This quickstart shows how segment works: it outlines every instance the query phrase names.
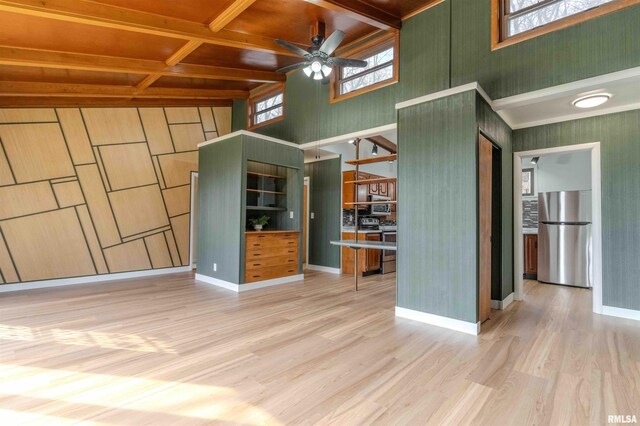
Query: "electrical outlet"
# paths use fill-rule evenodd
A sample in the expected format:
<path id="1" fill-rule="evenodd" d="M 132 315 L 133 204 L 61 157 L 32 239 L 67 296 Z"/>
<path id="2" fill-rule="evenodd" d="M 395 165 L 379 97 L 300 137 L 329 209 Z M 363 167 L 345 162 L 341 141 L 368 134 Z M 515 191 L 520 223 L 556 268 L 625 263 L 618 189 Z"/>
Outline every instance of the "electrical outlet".
<path id="1" fill-rule="evenodd" d="M 316 218 L 315 217 L 315 213 L 313 212 L 311 212 L 310 217 L 312 219 Z"/>
<path id="2" fill-rule="evenodd" d="M 217 270 L 217 263 L 213 263 L 213 271 L 216 272 Z"/>
<path id="3" fill-rule="evenodd" d="M 290 211 L 290 219 L 293 219 L 294 217 L 294 212 L 292 211 Z"/>

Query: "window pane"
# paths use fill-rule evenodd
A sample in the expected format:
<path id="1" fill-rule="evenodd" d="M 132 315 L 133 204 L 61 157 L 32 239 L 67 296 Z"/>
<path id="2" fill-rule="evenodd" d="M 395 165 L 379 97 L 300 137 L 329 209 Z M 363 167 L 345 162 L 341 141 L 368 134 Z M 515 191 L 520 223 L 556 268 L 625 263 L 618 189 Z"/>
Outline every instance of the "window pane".
<path id="1" fill-rule="evenodd" d="M 614 0 L 558 0 L 558 1 L 548 5 L 521 15 L 509 19 L 509 36 L 521 33 L 561 19 L 613 1 Z"/>
<path id="2" fill-rule="evenodd" d="M 510 8 L 509 13 L 512 13 L 525 8 L 539 3 L 545 0 L 510 0 L 509 5 Z"/>
<path id="3" fill-rule="evenodd" d="M 341 94 L 344 94 L 352 92 L 380 82 L 386 80 L 393 78 L 393 63 L 388 66 L 380 69 L 376 71 L 370 72 L 354 79 L 341 83 Z"/>
<path id="4" fill-rule="evenodd" d="M 256 103 L 255 106 L 255 112 L 259 112 L 263 111 L 272 107 L 283 103 L 283 94 L 279 94 L 275 96 L 261 101 Z"/>
<path id="5" fill-rule="evenodd" d="M 381 52 L 369 57 L 364 59 L 368 62 L 367 66 L 362 68 L 358 68 L 346 67 L 342 68 L 342 79 L 348 78 L 355 75 L 365 72 L 368 70 L 384 64 L 393 61 L 394 57 L 394 48 L 392 47 Z"/>
<path id="6" fill-rule="evenodd" d="M 263 113 L 256 114 L 254 117 L 254 124 L 260 124 L 274 119 L 282 116 L 283 114 L 283 109 L 281 105 L 280 107 L 267 111 Z"/>
<path id="7" fill-rule="evenodd" d="M 531 171 L 527 171 L 522 173 L 522 194 L 524 195 L 528 195 L 532 194 L 532 185 L 531 187 L 532 179 L 532 175 Z"/>

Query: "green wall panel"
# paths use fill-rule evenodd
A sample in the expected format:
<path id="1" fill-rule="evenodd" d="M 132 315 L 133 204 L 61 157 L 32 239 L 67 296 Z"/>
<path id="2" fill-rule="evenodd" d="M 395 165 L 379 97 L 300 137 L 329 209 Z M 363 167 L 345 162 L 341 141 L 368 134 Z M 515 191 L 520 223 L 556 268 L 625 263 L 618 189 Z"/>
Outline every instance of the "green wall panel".
<path id="1" fill-rule="evenodd" d="M 232 107 L 232 131 L 247 130 L 247 101 L 243 100 L 234 100 Z"/>
<path id="2" fill-rule="evenodd" d="M 243 167 L 241 137 L 234 137 L 199 149 L 198 228 L 197 272 L 201 274 L 236 284 L 240 283 L 240 252 L 243 239 L 242 202 L 243 189 L 242 174 Z M 213 271 L 213 262 L 217 263 L 217 272 Z"/>
<path id="3" fill-rule="evenodd" d="M 475 323 L 477 315 L 477 153 L 476 92 L 471 91 L 408 108 L 399 111 L 399 149 L 398 182 L 399 187 L 397 301 L 398 306 Z"/>
<path id="4" fill-rule="evenodd" d="M 335 268 L 340 268 L 340 248 L 330 244 L 330 240 L 340 240 L 341 218 L 342 213 L 341 200 L 342 185 L 341 180 L 341 158 L 332 159 L 305 164 L 305 176 L 310 178 L 310 211 L 314 213 L 314 219 L 309 219 L 309 264 Z"/>
<path id="5" fill-rule="evenodd" d="M 514 131 L 514 151 L 520 151 L 594 142 L 601 142 L 603 257 L 603 305 L 636 310 L 640 310 L 640 285 L 638 281 L 640 274 L 640 264 L 638 260 L 640 252 L 640 151 L 640 111 L 634 111 Z"/>
<path id="6" fill-rule="evenodd" d="M 502 194 L 500 202 L 502 224 L 500 234 L 502 251 L 501 274 L 501 285 L 497 288 L 492 287 L 492 300 L 503 300 L 514 291 L 513 272 L 513 158 L 512 131 L 509 127 L 490 107 L 481 95 L 477 95 L 477 117 L 479 130 L 489 139 L 501 149 L 502 171 L 502 182 L 501 186 Z"/>

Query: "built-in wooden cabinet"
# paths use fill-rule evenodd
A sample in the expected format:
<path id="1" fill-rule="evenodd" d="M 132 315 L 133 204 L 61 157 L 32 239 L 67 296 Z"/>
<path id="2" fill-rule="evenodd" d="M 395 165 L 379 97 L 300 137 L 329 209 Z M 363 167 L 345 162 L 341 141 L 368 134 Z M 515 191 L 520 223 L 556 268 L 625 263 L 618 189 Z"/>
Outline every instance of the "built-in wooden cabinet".
<path id="1" fill-rule="evenodd" d="M 360 172 L 358 174 L 358 179 L 355 178 L 355 171 L 345 171 L 343 174 L 343 209 L 352 209 L 355 207 L 347 203 L 362 202 L 367 202 L 370 195 L 390 197 L 392 201 L 396 201 L 396 182 L 381 182 L 367 183 L 358 185 L 357 202 L 355 199 L 355 184 L 350 182 L 364 180 L 383 178 L 383 176 Z M 366 210 L 369 206 L 361 205 L 357 207 L 360 210 Z M 392 211 L 396 211 L 396 206 L 392 205 Z"/>
<path id="2" fill-rule="evenodd" d="M 293 231 L 264 231 L 260 232 L 246 232 L 245 261 L 245 283 L 249 283 L 294 275 L 298 274 L 298 262 L 300 233 Z"/>
<path id="3" fill-rule="evenodd" d="M 524 234 L 524 278 L 531 279 L 537 279 L 537 268 L 538 258 L 537 254 L 538 240 L 538 236 L 535 234 Z"/>
<path id="4" fill-rule="evenodd" d="M 376 272 L 381 269 L 381 250 L 367 249 L 360 249 L 358 256 L 358 273 L 361 275 L 365 275 Z M 349 274 L 354 274 L 354 266 L 355 250 L 347 247 L 342 247 L 342 273 Z M 358 240 L 367 241 L 381 241 L 381 233 L 369 233 L 359 232 Z M 355 232 L 342 232 L 342 240 L 351 240 L 355 239 Z"/>

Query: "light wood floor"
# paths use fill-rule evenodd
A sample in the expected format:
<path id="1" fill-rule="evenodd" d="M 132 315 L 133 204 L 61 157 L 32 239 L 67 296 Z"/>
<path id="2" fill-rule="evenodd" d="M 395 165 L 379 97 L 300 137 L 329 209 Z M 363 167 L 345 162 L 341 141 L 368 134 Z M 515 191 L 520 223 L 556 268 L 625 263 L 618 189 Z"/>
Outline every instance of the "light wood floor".
<path id="1" fill-rule="evenodd" d="M 0 420 L 0 424 L 71 424 L 170 425 L 232 422 L 244 424 L 447 424 L 451 425 L 606 424 L 608 414 L 640 415 L 640 327 L 637 322 L 593 315 L 590 291 L 526 282 L 526 302 L 516 302 L 504 312 L 494 312 L 478 338 L 394 317 L 395 289 L 392 276 L 366 278 L 359 293 L 353 293 L 350 278 L 312 272 L 304 283 L 238 295 L 194 281 L 191 274 L 0 295 Z"/>

